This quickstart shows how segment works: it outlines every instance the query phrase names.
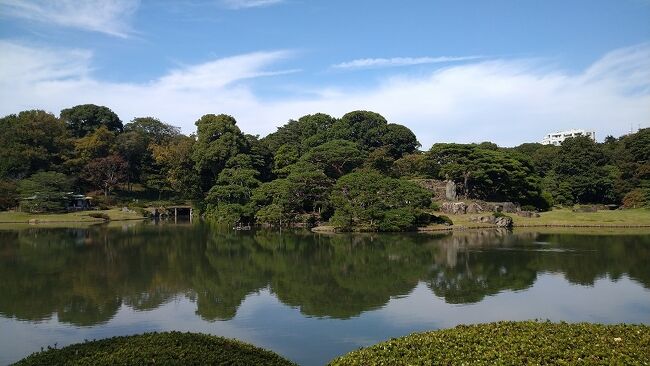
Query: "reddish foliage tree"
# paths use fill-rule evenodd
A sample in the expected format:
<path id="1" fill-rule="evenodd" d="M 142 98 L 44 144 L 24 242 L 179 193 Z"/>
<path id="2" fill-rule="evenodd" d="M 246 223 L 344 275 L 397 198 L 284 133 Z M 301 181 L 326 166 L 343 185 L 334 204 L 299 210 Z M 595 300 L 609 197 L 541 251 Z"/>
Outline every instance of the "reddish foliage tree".
<path id="1" fill-rule="evenodd" d="M 111 155 L 104 158 L 98 158 L 91 161 L 85 166 L 85 175 L 86 179 L 96 186 L 104 191 L 105 197 L 120 183 L 126 179 L 128 164 L 123 158 L 117 155 Z"/>

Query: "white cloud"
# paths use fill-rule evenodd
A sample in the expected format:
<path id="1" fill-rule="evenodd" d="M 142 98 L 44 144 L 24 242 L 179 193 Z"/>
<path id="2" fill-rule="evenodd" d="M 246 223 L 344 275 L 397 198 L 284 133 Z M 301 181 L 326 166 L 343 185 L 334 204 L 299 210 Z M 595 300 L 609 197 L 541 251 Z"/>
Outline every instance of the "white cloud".
<path id="1" fill-rule="evenodd" d="M 273 52 L 258 52 L 219 59 L 205 63 L 171 71 L 168 75 L 162 77 L 158 82 L 158 86 L 165 89 L 176 89 L 180 90 L 197 89 L 210 89 L 221 88 L 236 81 L 263 76 L 269 76 L 290 73 L 300 71 L 295 70 L 266 71 L 262 69 L 267 65 L 290 56 L 292 52 L 286 51 L 275 51 Z"/>
<path id="2" fill-rule="evenodd" d="M 451 57 L 444 56 L 440 57 L 407 57 L 385 58 L 371 58 L 357 59 L 332 65 L 331 67 L 337 69 L 354 69 L 375 68 L 394 67 L 427 64 L 444 63 L 451 62 L 475 60 L 483 57 L 480 56 Z"/>
<path id="3" fill-rule="evenodd" d="M 348 111 L 360 109 L 373 110 L 385 116 L 389 121 L 404 124 L 415 132 L 425 148 L 439 141 L 474 142 L 489 140 L 507 146 L 538 140 L 547 132 L 575 127 L 595 130 L 600 140 L 607 134 L 619 135 L 629 130 L 631 124 L 650 127 L 650 46 L 645 44 L 610 52 L 581 72 L 571 73 L 547 66 L 540 60 L 484 60 L 451 66 L 416 76 L 406 74 L 387 76 L 377 85 L 368 85 L 360 89 L 352 89 L 326 83 L 317 86 L 321 92 L 266 99 L 255 93 L 255 78 L 285 72 L 272 69 L 274 64 L 293 55 L 288 51 L 259 52 L 219 59 L 174 70 L 148 83 L 114 83 L 102 81 L 92 76 L 91 54 L 82 50 L 64 50 L 38 49 L 6 41 L 0 44 L 0 116 L 36 107 L 58 113 L 61 109 L 84 103 L 94 103 L 111 107 L 125 122 L 137 116 L 150 115 L 180 126 L 186 134 L 195 131 L 193 123 L 202 115 L 208 113 L 226 113 L 234 115 L 243 131 L 265 135 L 289 119 L 310 113 L 323 112 L 339 117 Z"/>
<path id="4" fill-rule="evenodd" d="M 264 7 L 278 4 L 284 2 L 284 0 L 222 0 L 222 4 L 228 8 L 233 9 L 242 9 L 260 7 Z"/>
<path id="5" fill-rule="evenodd" d="M 119 37 L 126 38 L 132 33 L 129 22 L 139 5 L 139 0 L 0 0 L 0 14 L 7 16 L 25 19 L 31 21 L 103 33 Z"/>

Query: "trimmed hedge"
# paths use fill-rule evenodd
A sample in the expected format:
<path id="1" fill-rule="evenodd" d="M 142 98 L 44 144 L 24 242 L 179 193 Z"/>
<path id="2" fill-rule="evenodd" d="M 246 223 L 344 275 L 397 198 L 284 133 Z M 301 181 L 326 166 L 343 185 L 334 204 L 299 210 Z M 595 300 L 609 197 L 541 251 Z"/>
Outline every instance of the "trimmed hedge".
<path id="1" fill-rule="evenodd" d="M 34 353 L 14 365 L 158 365 L 266 365 L 277 366 L 296 365 L 272 352 L 238 341 L 215 336 L 193 333 L 171 332 L 163 333 L 147 333 L 139 335 L 116 337 L 90 342 L 75 344 L 59 349 L 50 349 L 46 351 Z"/>
<path id="2" fill-rule="evenodd" d="M 496 364 L 513 365 L 535 364 L 547 365 L 650 365 L 650 327 L 642 325 L 603 325 L 584 323 L 575 324 L 526 321 L 524 322 L 501 322 L 457 327 L 449 329 L 415 334 L 387 341 L 367 348 L 354 351 L 332 361 L 330 365 L 490 365 Z"/>

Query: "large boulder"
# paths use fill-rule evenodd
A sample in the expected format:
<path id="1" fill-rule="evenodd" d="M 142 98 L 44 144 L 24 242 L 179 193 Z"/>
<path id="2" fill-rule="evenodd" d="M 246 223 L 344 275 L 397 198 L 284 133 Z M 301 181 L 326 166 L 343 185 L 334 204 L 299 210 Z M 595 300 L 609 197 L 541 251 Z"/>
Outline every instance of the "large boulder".
<path id="1" fill-rule="evenodd" d="M 513 219 L 508 216 L 500 216 L 496 217 L 493 215 L 484 215 L 482 216 L 477 216 L 470 218 L 470 221 L 491 224 L 497 227 L 502 228 L 513 228 Z"/>
<path id="2" fill-rule="evenodd" d="M 441 206 L 441 211 L 448 214 L 455 214 L 453 215 L 463 214 L 467 213 L 467 205 L 463 202 L 444 202 Z"/>
<path id="3" fill-rule="evenodd" d="M 512 202 L 490 202 L 488 203 L 491 207 L 491 211 L 498 212 L 511 213 L 515 213 L 519 211 L 520 209 L 519 205 L 516 204 Z"/>
<path id="4" fill-rule="evenodd" d="M 473 202 L 468 205 L 467 206 L 466 213 L 471 214 L 480 213 L 484 211 L 483 207 L 480 204 Z"/>
<path id="5" fill-rule="evenodd" d="M 504 228 L 512 228 L 513 226 L 513 220 L 511 217 L 507 216 L 501 216 L 495 218 L 494 223 L 497 227 Z"/>

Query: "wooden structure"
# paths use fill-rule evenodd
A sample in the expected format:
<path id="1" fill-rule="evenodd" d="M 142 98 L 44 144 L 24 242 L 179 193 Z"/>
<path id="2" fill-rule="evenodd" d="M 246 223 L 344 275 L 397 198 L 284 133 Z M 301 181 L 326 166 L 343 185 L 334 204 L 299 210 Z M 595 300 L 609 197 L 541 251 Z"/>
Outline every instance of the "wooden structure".
<path id="1" fill-rule="evenodd" d="M 166 207 L 167 211 L 171 214 L 173 211 L 174 221 L 177 222 L 178 216 L 189 216 L 190 222 L 192 222 L 193 210 L 192 206 L 188 205 L 177 205 L 173 206 L 170 206 Z"/>

